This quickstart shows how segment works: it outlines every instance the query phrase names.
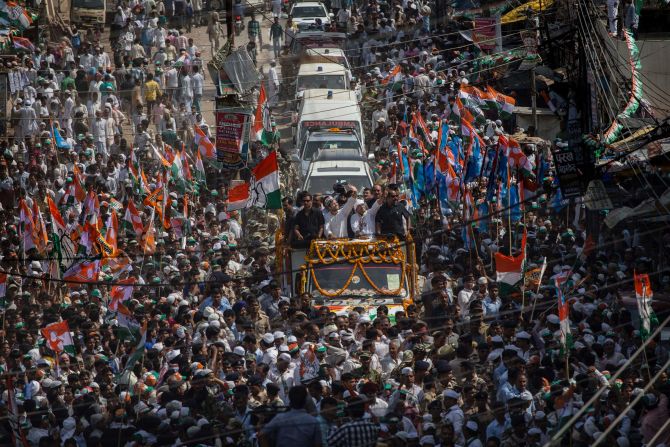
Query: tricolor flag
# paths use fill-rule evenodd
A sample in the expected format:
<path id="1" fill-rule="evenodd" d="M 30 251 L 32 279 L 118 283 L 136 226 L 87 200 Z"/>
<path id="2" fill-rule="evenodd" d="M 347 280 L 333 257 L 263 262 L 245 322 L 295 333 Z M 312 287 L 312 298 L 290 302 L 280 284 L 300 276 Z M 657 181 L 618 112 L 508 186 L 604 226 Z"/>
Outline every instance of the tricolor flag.
<path id="1" fill-rule="evenodd" d="M 394 67 L 382 81 L 382 85 L 385 85 L 389 83 L 389 82 L 393 82 L 395 78 L 401 71 L 401 65 L 399 64 Z"/>
<path id="2" fill-rule="evenodd" d="M 133 292 L 134 290 L 135 278 L 126 278 L 128 279 L 121 280 L 111 289 L 110 296 L 110 301 L 108 307 L 109 311 L 117 311 L 120 304 L 124 303 L 132 298 Z"/>
<path id="3" fill-rule="evenodd" d="M 0 298 L 4 298 L 6 294 L 7 287 L 8 275 L 5 273 L 0 273 Z"/>
<path id="4" fill-rule="evenodd" d="M 514 98 L 500 93 L 491 87 L 487 85 L 487 90 L 489 94 L 489 97 L 493 99 L 499 111 L 502 118 L 506 118 L 510 117 L 513 113 L 515 105 L 515 100 Z"/>
<path id="5" fill-rule="evenodd" d="M 228 203 L 228 211 L 245 208 L 256 207 L 268 209 L 277 209 L 281 208 L 281 196 L 279 182 L 277 155 L 276 151 L 273 151 L 252 170 L 252 175 L 249 183 L 244 183 L 229 190 Z"/>
<path id="6" fill-rule="evenodd" d="M 24 199 L 19 199 L 19 233 L 22 239 L 22 250 L 27 251 L 36 247 L 36 242 L 34 238 L 34 232 L 35 234 L 33 216 L 32 212 Z"/>
<path id="7" fill-rule="evenodd" d="M 199 151 L 203 158 L 216 161 L 217 157 L 217 152 L 214 144 L 210 140 L 204 132 L 199 126 L 195 125 L 194 128 L 194 141 L 197 146 Z"/>
<path id="8" fill-rule="evenodd" d="M 49 242 L 45 224 L 38 206 L 37 205 L 37 201 L 33 199 L 33 234 L 36 247 L 39 253 L 45 254 L 47 244 Z"/>
<path id="9" fill-rule="evenodd" d="M 496 275 L 496 280 L 500 287 L 500 293 L 504 296 L 509 294 L 521 281 L 523 277 L 523 265 L 525 257 L 526 239 L 526 234 L 525 231 L 522 240 L 520 253 L 516 256 L 508 256 L 499 252 L 495 253 Z"/>
<path id="10" fill-rule="evenodd" d="M 131 198 L 128 202 L 123 221 L 127 223 L 129 228 L 134 232 L 136 236 L 141 237 L 143 230 L 143 225 L 141 217 L 134 203 Z"/>
<path id="11" fill-rule="evenodd" d="M 640 334 L 643 339 L 648 338 L 651 333 L 652 325 L 657 325 L 658 321 L 654 312 L 651 306 L 651 301 L 653 297 L 653 291 L 651 287 L 650 279 L 648 274 L 638 274 L 634 271 L 634 278 L 636 298 L 640 321 Z"/>
<path id="12" fill-rule="evenodd" d="M 19 36 L 15 36 L 13 37 L 12 38 L 12 42 L 15 49 L 17 49 L 27 51 L 33 53 L 35 52 L 35 48 L 34 46 L 28 38 L 18 37 Z"/>
<path id="13" fill-rule="evenodd" d="M 14 383 L 14 374 L 7 374 L 5 387 L 7 394 L 6 400 L 7 406 L 7 420 L 11 430 L 12 447 L 30 447 L 31 444 L 29 444 L 20 424 L 18 406 L 15 395 L 16 391 Z"/>
<path id="14" fill-rule="evenodd" d="M 252 131 L 252 138 L 256 141 L 260 141 L 267 144 L 271 138 L 271 134 L 272 130 L 269 107 L 268 105 L 267 96 L 264 85 L 261 82 L 260 92 L 256 109 Z"/>
<path id="15" fill-rule="evenodd" d="M 142 241 L 142 247 L 144 255 L 151 255 L 155 253 L 156 247 L 155 228 L 154 224 L 155 214 L 156 210 L 153 207 L 149 221 L 146 227 L 143 232 Z"/>
<path id="16" fill-rule="evenodd" d="M 521 148 L 519 142 L 509 136 L 508 141 L 507 152 L 506 154 L 510 168 L 516 168 L 520 169 L 526 173 L 527 175 L 532 173 L 534 169 L 532 164 Z"/>
<path id="17" fill-rule="evenodd" d="M 202 159 L 199 151 L 196 151 L 195 172 L 195 179 L 198 183 L 202 184 L 206 184 L 206 173 Z"/>
<path id="18" fill-rule="evenodd" d="M 120 301 L 117 305 L 117 311 L 116 318 L 118 325 L 119 332 L 118 336 L 123 339 L 137 339 L 140 334 L 140 326 L 137 320 L 133 316 L 129 309 Z"/>
<path id="19" fill-rule="evenodd" d="M 106 247 L 110 248 L 108 252 L 103 252 L 103 256 L 110 257 L 116 255 L 118 248 L 118 220 L 116 212 L 111 212 L 106 225 L 107 230 L 105 236 Z"/>
<path id="20" fill-rule="evenodd" d="M 123 380 L 125 377 L 130 375 L 135 366 L 142 358 L 144 356 L 147 337 L 147 325 L 146 321 L 140 329 L 140 336 L 138 342 L 133 351 L 127 358 L 125 366 L 123 370 L 120 374 L 120 378 Z"/>
<path id="21" fill-rule="evenodd" d="M 97 281 L 100 271 L 100 260 L 95 260 L 91 261 L 83 261 L 72 265 L 63 275 L 63 279 L 65 282 L 69 282 L 69 287 L 80 288 L 82 283 L 83 284 Z"/>
<path id="22" fill-rule="evenodd" d="M 569 319 L 569 304 L 563 290 L 570 277 L 570 272 L 563 272 L 555 277 L 555 285 L 558 303 L 558 311 L 560 323 L 560 341 L 563 349 L 570 349 L 572 345 L 572 340 Z"/>
<path id="23" fill-rule="evenodd" d="M 50 324 L 41 329 L 41 333 L 45 339 L 49 349 L 58 354 L 65 352 L 73 356 L 76 355 L 75 345 L 67 323 L 66 321 L 59 322 Z"/>
<path id="24" fill-rule="evenodd" d="M 66 233 L 66 225 L 62 216 L 56 205 L 49 195 L 47 195 L 47 201 L 52 222 L 52 231 L 58 235 L 61 236 Z"/>

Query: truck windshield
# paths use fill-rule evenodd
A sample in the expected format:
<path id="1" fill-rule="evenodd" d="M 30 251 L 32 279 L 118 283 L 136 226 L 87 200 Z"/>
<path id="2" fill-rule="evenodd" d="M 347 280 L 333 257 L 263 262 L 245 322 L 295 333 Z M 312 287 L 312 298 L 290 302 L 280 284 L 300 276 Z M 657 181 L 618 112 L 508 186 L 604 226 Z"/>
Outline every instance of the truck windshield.
<path id="1" fill-rule="evenodd" d="M 347 262 L 321 266 L 315 266 L 316 285 L 312 279 L 311 283 L 312 293 L 316 295 L 320 294 L 318 288 L 328 293 L 336 293 L 346 284 L 354 268 L 356 269 L 347 288 L 341 293 L 346 298 L 349 294 L 353 298 L 357 297 L 381 295 L 378 290 L 396 291 L 406 286 L 400 283 L 403 278 L 401 265 L 388 263 L 369 263 L 362 266 L 370 281 L 366 277 L 361 270 L 353 264 Z"/>
<path id="2" fill-rule="evenodd" d="M 91 9 L 104 9 L 104 0 L 72 0 L 72 6 L 76 8 Z"/>

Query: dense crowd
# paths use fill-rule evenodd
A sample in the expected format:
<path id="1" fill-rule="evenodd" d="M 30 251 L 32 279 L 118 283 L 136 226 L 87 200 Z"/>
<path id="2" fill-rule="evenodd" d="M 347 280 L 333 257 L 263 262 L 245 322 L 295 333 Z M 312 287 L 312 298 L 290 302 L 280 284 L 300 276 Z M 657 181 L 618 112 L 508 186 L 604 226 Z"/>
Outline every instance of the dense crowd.
<path id="1" fill-rule="evenodd" d="M 559 437 L 561 445 L 589 446 L 621 416 L 604 441 L 611 446 L 664 445 L 670 438 L 665 422 L 669 415 L 668 340 L 659 335 L 629 362 L 645 339 L 639 330 L 632 272 L 651 274 L 653 293 L 662 297 L 670 288 L 665 252 L 670 234 L 663 226 L 603 225 L 601 212 L 587 212 L 582 201 L 563 202 L 555 185 L 550 147 L 565 143 L 537 140 L 522 147 L 540 186 L 524 203 L 520 218 L 500 204 L 477 216 L 466 212 L 470 205 L 412 192 L 400 159 L 425 168 L 432 153 L 427 145 L 441 136 L 441 122 L 449 123 L 448 138 L 457 138 L 461 131 L 454 117 L 459 87 L 491 80 L 478 52 L 457 33 L 463 25 L 448 18 L 437 24 L 429 6 L 420 3 L 330 0 L 335 29 L 349 33 L 347 53 L 356 75 L 354 84 L 369 117 L 368 150 L 375 155 L 375 185 L 367 190 L 317 191 L 284 198 L 281 219 L 253 209 L 241 213 L 226 210 L 227 184 L 218 184 L 217 166 L 206 166 L 206 177 L 182 179 L 167 174 L 178 156 L 195 174 L 199 157 L 194 132 L 214 138 L 201 112 L 204 83 L 203 52 L 185 32 L 204 23 L 214 53 L 224 39 L 217 12 L 204 11 L 201 3 L 162 1 L 119 5 L 114 21 L 111 49 L 99 33 L 71 29 L 71 35 L 9 62 L 12 75 L 10 137 L 0 143 L 0 222 L 2 321 L 0 360 L 0 445 L 61 446 L 374 446 L 543 446 L 600 389 L 607 388 Z M 274 234 L 279 229 L 296 248 L 318 237 L 367 237 L 395 233 L 417 248 L 420 292 L 404 310 L 390 315 L 388 307 L 358 307 L 343 315 L 315 305 L 310 294 L 289 298 L 281 283 Z M 516 254 L 525 246 L 526 271 L 547 265 L 542 280 L 515 291 L 504 290 L 496 281 L 495 253 Z M 475 127 L 483 142 L 482 153 L 496 153 L 501 138 L 532 136 L 533 130 L 518 129 L 512 118 L 486 120 Z M 467 186 L 476 205 L 496 202 L 487 196 L 492 157 Z M 620 184 L 625 203 L 636 204 L 658 189 L 660 177 L 651 177 L 646 190 L 626 181 Z M 566 278 L 570 336 L 566 337 L 557 308 L 556 277 Z M 287 46 L 296 30 L 290 23 L 276 25 L 268 37 Z M 66 321 L 69 335 L 46 330 Z M 427 123 L 419 136 L 413 134 L 418 116 Z M 253 23 L 248 36 L 263 43 Z M 273 1 L 269 7 L 276 14 L 283 6 Z M 572 110 L 566 101 L 563 118 Z"/>

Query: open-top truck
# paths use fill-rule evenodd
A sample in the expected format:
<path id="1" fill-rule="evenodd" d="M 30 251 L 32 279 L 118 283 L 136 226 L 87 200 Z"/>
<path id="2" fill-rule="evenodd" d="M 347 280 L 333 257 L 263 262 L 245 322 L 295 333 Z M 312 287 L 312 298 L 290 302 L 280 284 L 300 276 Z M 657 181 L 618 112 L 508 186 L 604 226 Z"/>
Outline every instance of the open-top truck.
<path id="1" fill-rule="evenodd" d="M 345 314 L 357 307 L 363 307 L 370 317 L 375 317 L 377 306 L 386 305 L 389 309 L 389 317 L 394 318 L 395 312 L 403 309 L 414 301 L 415 293 L 419 293 L 417 283 L 417 266 L 413 241 L 394 238 L 313 240 L 307 249 L 290 248 L 280 234 L 277 246 L 277 259 L 279 270 L 283 272 L 282 284 L 285 291 L 293 297 L 298 297 L 306 293 L 312 294 L 314 306 L 327 306 L 330 310 L 339 314 Z"/>

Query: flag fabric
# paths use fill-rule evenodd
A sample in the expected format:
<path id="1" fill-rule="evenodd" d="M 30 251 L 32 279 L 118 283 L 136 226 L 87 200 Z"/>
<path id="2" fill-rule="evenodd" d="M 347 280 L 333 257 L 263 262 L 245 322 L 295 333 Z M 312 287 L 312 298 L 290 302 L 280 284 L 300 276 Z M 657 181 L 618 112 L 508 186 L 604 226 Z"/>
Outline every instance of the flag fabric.
<path id="1" fill-rule="evenodd" d="M 124 220 L 128 225 L 129 228 L 134 232 L 136 236 L 141 237 L 143 230 L 143 225 L 141 217 L 132 199 L 129 199 L 127 207 L 124 216 Z"/>
<path id="2" fill-rule="evenodd" d="M 210 160 L 217 160 L 217 153 L 215 145 L 211 141 L 200 127 L 194 124 L 194 141 L 197 146 L 198 150 L 203 158 Z"/>
<path id="3" fill-rule="evenodd" d="M 75 288 L 80 288 L 81 284 L 93 282 L 97 281 L 100 271 L 100 260 L 93 260 L 91 261 L 83 261 L 73 264 L 63 275 L 63 280 L 66 282 L 70 282 L 68 285 Z"/>
<path id="4" fill-rule="evenodd" d="M 24 252 L 34 248 L 36 248 L 36 242 L 34 238 L 34 225 L 33 214 L 31 210 L 24 199 L 19 199 L 19 234 L 21 235 L 23 248 Z"/>
<path id="5" fill-rule="evenodd" d="M 195 179 L 198 183 L 202 184 L 206 184 L 206 172 L 201 158 L 200 151 L 196 151 L 195 172 Z"/>
<path id="6" fill-rule="evenodd" d="M 126 278 L 128 279 L 121 280 L 111 289 L 110 296 L 110 301 L 108 307 L 109 311 L 118 311 L 119 304 L 124 303 L 132 298 L 133 292 L 134 290 L 135 278 Z"/>
<path id="7" fill-rule="evenodd" d="M 554 282 L 556 290 L 558 303 L 558 311 L 560 323 L 560 341 L 563 349 L 567 349 L 571 348 L 572 340 L 569 319 L 569 304 L 563 290 L 570 277 L 570 272 L 563 272 L 555 277 Z"/>
<path id="8" fill-rule="evenodd" d="M 648 338 L 651 333 L 651 329 L 654 324 L 658 324 L 658 321 L 654 312 L 651 306 L 651 301 L 653 297 L 653 291 L 651 287 L 650 279 L 648 274 L 638 274 L 634 271 L 634 280 L 636 299 L 640 321 L 640 334 L 643 339 Z"/>
<path id="9" fill-rule="evenodd" d="M 67 321 L 63 321 L 50 324 L 41 329 L 41 333 L 45 339 L 48 347 L 54 352 L 58 354 L 65 352 L 75 357 L 76 352 L 74 343 Z"/>
<path id="10" fill-rule="evenodd" d="M 263 83 L 261 83 L 260 91 L 252 129 L 252 136 L 255 141 L 261 141 L 267 144 L 271 139 L 272 129 L 269 109 L 266 92 Z"/>
<path id="11" fill-rule="evenodd" d="M 138 342 L 133 351 L 128 357 L 126 361 L 126 365 L 120 375 L 123 380 L 131 373 L 135 366 L 142 358 L 144 356 L 147 337 L 147 325 L 146 321 L 140 330 L 140 336 Z M 127 380 L 131 379 L 128 376 Z"/>
<path id="12" fill-rule="evenodd" d="M 6 377 L 6 386 L 5 386 L 7 394 L 6 400 L 7 406 L 7 420 L 11 429 L 12 447 L 31 447 L 21 427 L 19 420 L 19 412 L 15 394 L 14 375 L 12 374 L 7 374 Z"/>
<path id="13" fill-rule="evenodd" d="M 118 219 L 116 213 L 112 212 L 109 217 L 107 223 L 107 230 L 105 235 L 105 239 L 107 246 L 111 249 L 109 253 L 104 253 L 104 257 L 110 257 L 116 255 L 118 250 Z"/>
<path id="14" fill-rule="evenodd" d="M 151 255 L 155 253 L 156 247 L 155 228 L 154 224 L 155 214 L 155 208 L 154 208 L 151 215 L 146 227 L 143 232 L 142 243 L 142 247 L 144 255 L 145 254 Z"/>
<path id="15" fill-rule="evenodd" d="M 33 200 L 33 234 L 36 248 L 40 254 L 45 254 L 46 248 L 49 241 L 45 223 L 43 219 L 36 200 Z"/>
<path id="16" fill-rule="evenodd" d="M 245 183 L 233 188 L 229 191 L 228 208 L 229 211 L 244 208 L 257 207 L 268 209 L 277 209 L 281 208 L 281 193 L 279 187 L 279 181 L 277 157 L 276 151 L 273 151 L 254 168 L 253 167 L 251 178 L 249 183 Z"/>
<path id="17" fill-rule="evenodd" d="M 382 85 L 385 85 L 394 80 L 394 79 L 401 71 L 401 65 L 399 64 L 394 67 L 382 81 Z"/>
<path id="18" fill-rule="evenodd" d="M 536 290 L 540 287 L 543 276 L 548 262 L 545 256 L 541 265 L 525 272 L 524 279 L 524 283 L 526 288 Z"/>
<path id="19" fill-rule="evenodd" d="M 20 37 L 15 35 L 12 39 L 13 47 L 16 49 L 27 51 L 33 53 L 35 52 L 35 48 L 31 41 L 27 38 Z"/>
<path id="20" fill-rule="evenodd" d="M 516 102 L 514 98 L 500 93 L 488 85 L 486 88 L 488 93 L 489 93 L 489 97 L 493 99 L 499 111 L 501 117 L 506 118 L 510 117 L 513 113 Z"/>
<path id="21" fill-rule="evenodd" d="M 519 285 L 523 277 L 523 265 L 525 257 L 526 239 L 526 233 L 524 232 L 521 245 L 521 250 L 519 254 L 515 256 L 508 256 L 499 252 L 495 253 L 496 275 L 496 280 L 500 287 L 500 291 L 501 295 L 506 295 L 508 294 Z"/>
<path id="22" fill-rule="evenodd" d="M 71 149 L 71 146 L 61 135 L 58 128 L 52 126 L 52 131 L 54 138 L 55 144 L 58 149 L 67 150 Z"/>
<path id="23" fill-rule="evenodd" d="M 117 306 L 116 316 L 118 332 L 119 337 L 126 340 L 135 340 L 141 337 L 141 327 L 138 321 L 134 317 L 129 309 L 122 303 L 118 303 Z"/>
<path id="24" fill-rule="evenodd" d="M 47 195 L 47 201 L 52 222 L 53 229 L 52 227 L 53 232 L 61 236 L 66 233 L 66 225 L 62 216 L 56 205 L 49 195 Z"/>
<path id="25" fill-rule="evenodd" d="M 0 273 L 0 299 L 4 299 L 6 295 L 7 287 L 8 275 L 5 273 Z"/>

